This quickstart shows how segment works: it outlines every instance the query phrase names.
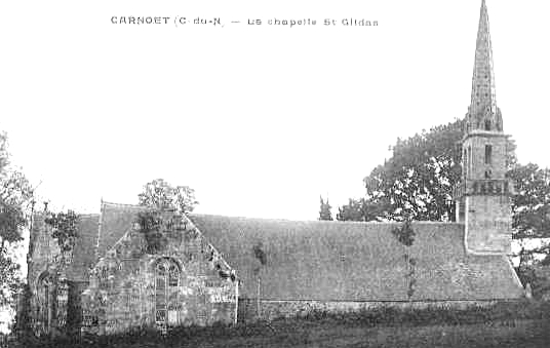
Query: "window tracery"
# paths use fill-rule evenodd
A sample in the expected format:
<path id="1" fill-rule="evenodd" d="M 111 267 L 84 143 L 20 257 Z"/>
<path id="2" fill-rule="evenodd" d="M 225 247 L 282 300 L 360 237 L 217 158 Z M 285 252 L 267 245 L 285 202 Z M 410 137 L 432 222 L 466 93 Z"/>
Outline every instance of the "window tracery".
<path id="1" fill-rule="evenodd" d="M 45 331 L 49 333 L 54 313 L 54 284 L 53 277 L 49 273 L 45 272 L 39 278 L 37 286 L 38 310 L 38 317 L 42 324 Z"/>
<path id="2" fill-rule="evenodd" d="M 179 306 L 177 292 L 180 284 L 181 272 L 180 266 L 178 264 L 175 260 L 168 258 L 163 258 L 158 260 L 155 266 L 155 320 L 158 326 L 164 331 L 168 325 L 173 325 L 177 324 L 177 309 Z"/>

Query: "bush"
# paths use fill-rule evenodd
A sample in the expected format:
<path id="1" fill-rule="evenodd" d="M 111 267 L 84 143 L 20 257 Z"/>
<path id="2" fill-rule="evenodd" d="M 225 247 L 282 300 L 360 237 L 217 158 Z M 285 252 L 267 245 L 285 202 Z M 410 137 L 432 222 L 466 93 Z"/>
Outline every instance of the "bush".
<path id="1" fill-rule="evenodd" d="M 543 302 L 522 300 L 522 301 L 501 302 L 488 306 L 479 306 L 473 305 L 464 309 L 436 307 L 435 305 L 422 308 L 400 308 L 393 306 L 383 306 L 344 313 L 338 313 L 314 310 L 307 316 L 305 320 L 329 320 L 347 324 L 362 325 L 369 327 L 380 326 L 422 326 L 438 324 L 453 325 L 460 325 L 532 319 L 536 320 L 543 319 L 550 319 L 550 302 Z"/>
<path id="2" fill-rule="evenodd" d="M 402 226 L 393 228 L 391 232 L 397 238 L 399 242 L 406 246 L 410 246 L 414 243 L 415 233 L 412 227 L 412 223 L 410 219 L 407 218 L 404 222 Z"/>

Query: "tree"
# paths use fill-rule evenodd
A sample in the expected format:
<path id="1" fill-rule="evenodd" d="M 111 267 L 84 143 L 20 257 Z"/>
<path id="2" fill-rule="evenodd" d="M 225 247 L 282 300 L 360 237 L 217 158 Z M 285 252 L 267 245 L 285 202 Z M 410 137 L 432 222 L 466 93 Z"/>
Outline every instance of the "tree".
<path id="1" fill-rule="evenodd" d="M 140 227 L 140 231 L 143 235 L 147 243 L 146 250 L 148 253 L 153 254 L 160 252 L 165 246 L 167 241 L 164 234 L 164 231 L 167 226 L 164 220 L 164 215 L 162 210 L 154 208 L 156 209 L 139 212 L 137 217 L 137 221 Z"/>
<path id="2" fill-rule="evenodd" d="M 406 216 L 416 220 L 446 221 L 451 219 L 454 215 L 454 207 L 452 193 L 453 187 L 460 179 L 461 170 L 460 166 L 461 154 L 457 146 L 462 136 L 463 121 L 457 120 L 452 123 L 436 127 L 404 140 L 398 139 L 396 145 L 392 147 L 393 155 L 386 163 L 377 167 L 364 180 L 367 191 L 366 204 L 377 205 L 381 208 L 378 212 L 380 218 L 391 220 L 404 221 Z M 372 215 L 367 218 L 372 219 Z"/>
<path id="3" fill-rule="evenodd" d="M 194 208 L 198 203 L 195 198 L 195 190 L 187 186 L 173 186 L 162 179 L 156 179 L 144 185 L 143 192 L 138 195 L 140 205 L 156 208 L 161 210 L 170 209 L 176 209 L 183 213 L 192 212 Z"/>
<path id="4" fill-rule="evenodd" d="M 140 205 L 149 207 L 150 209 L 138 213 L 136 222 L 140 225 L 140 231 L 144 236 L 147 243 L 147 252 L 153 254 L 162 250 L 165 246 L 167 242 L 164 232 L 173 226 L 173 215 L 165 213 L 170 210 L 175 210 L 181 213 L 186 213 L 191 212 L 198 203 L 195 198 L 195 191 L 191 188 L 187 186 L 173 186 L 162 179 L 156 179 L 144 185 L 143 192 L 138 195 Z"/>
<path id="5" fill-rule="evenodd" d="M 519 239 L 524 238 L 541 238 L 550 237 L 550 173 L 549 169 L 541 169 L 535 164 L 530 163 L 526 165 L 518 165 L 508 173 L 509 177 L 513 180 L 517 194 L 513 197 L 512 205 L 513 217 L 513 227 L 516 232 L 515 237 Z"/>
<path id="6" fill-rule="evenodd" d="M 27 223 L 27 218 L 26 209 L 31 205 L 33 194 L 33 189 L 23 173 L 13 167 L 10 161 L 10 155 L 8 149 L 8 139 L 5 132 L 0 132 L 0 305 L 7 305 L 12 300 L 11 296 L 15 290 L 20 286 L 19 271 L 19 265 L 14 259 L 12 253 L 18 242 L 22 241 L 22 231 Z"/>
<path id="7" fill-rule="evenodd" d="M 392 233 L 399 242 L 404 245 L 409 247 L 412 246 L 413 242 L 414 242 L 415 234 L 414 229 L 413 231 L 411 220 L 407 219 L 406 219 L 403 224 L 402 226 L 393 228 Z"/>
<path id="8" fill-rule="evenodd" d="M 338 220 L 351 220 L 366 221 L 379 220 L 403 221 L 407 218 L 429 221 L 452 221 L 455 215 L 454 210 L 453 189 L 461 178 L 461 153 L 459 145 L 463 135 L 464 120 L 457 120 L 449 124 L 438 126 L 403 140 L 398 138 L 396 144 L 392 148 L 392 157 L 383 164 L 378 166 L 363 180 L 368 193 L 362 200 L 350 200 L 349 204 L 339 208 Z M 515 142 L 509 141 L 507 162 L 510 167 L 515 164 Z"/>
<path id="9" fill-rule="evenodd" d="M 337 213 L 336 218 L 339 221 L 382 221 L 387 220 L 386 213 L 389 209 L 389 201 L 383 197 L 376 199 L 377 200 L 364 198 L 356 199 L 350 198 L 347 204 L 338 208 L 339 212 Z"/>
<path id="10" fill-rule="evenodd" d="M 52 227 L 52 237 L 57 240 L 59 246 L 61 251 L 64 252 L 70 251 L 74 247 L 74 242 L 77 236 L 77 226 L 79 217 L 73 210 L 68 210 L 66 213 L 62 212 L 56 213 L 49 213 L 47 217 L 45 218 L 45 222 Z"/>
<path id="11" fill-rule="evenodd" d="M 350 198 L 347 204 L 342 206 L 338 208 L 338 212 L 335 218 L 339 221 L 364 221 L 366 213 L 364 208 L 366 203 L 364 198 L 358 199 L 354 199 Z"/>
<path id="12" fill-rule="evenodd" d="M 518 165 L 509 172 L 509 176 L 514 182 L 515 189 L 517 193 L 512 199 L 512 227 L 514 232 L 513 236 L 522 246 L 519 252 L 515 256 L 519 258 L 518 272 L 522 282 L 530 284 L 535 298 L 550 290 L 550 279 L 544 276 L 547 272 L 538 272 L 539 266 L 550 266 L 550 244 L 544 238 L 550 238 L 550 169 L 540 169 L 536 164 L 530 163 L 524 166 Z M 533 243 L 538 240 L 542 242 Z"/>
<path id="13" fill-rule="evenodd" d="M 333 219 L 331 209 L 332 208 L 327 197 L 326 203 L 323 199 L 321 195 L 320 197 L 320 205 L 319 220 L 330 221 L 334 220 Z"/>

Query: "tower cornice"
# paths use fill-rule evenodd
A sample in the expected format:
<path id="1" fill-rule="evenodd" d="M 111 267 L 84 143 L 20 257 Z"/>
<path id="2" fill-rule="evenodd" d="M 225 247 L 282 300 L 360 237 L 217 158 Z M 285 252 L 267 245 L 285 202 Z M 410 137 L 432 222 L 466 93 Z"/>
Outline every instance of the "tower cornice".
<path id="1" fill-rule="evenodd" d="M 511 136 L 510 134 L 506 134 L 501 132 L 491 131 L 487 131 L 480 129 L 474 129 L 469 132 L 465 133 L 462 139 L 462 143 L 463 142 L 469 138 L 473 137 L 496 138 L 510 138 Z"/>

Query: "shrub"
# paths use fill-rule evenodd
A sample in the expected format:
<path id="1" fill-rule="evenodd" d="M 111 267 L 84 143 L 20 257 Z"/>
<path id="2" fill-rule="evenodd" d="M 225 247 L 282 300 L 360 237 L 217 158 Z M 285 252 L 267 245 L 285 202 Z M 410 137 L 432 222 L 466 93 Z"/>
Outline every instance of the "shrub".
<path id="1" fill-rule="evenodd" d="M 412 223 L 410 219 L 406 219 L 402 225 L 403 226 L 393 228 L 392 230 L 392 234 L 397 238 L 399 242 L 406 246 L 410 246 L 412 245 L 414 241 L 415 233 L 412 227 Z"/>
<path id="2" fill-rule="evenodd" d="M 159 210 L 146 210 L 148 211 L 139 212 L 137 216 L 137 220 L 140 230 L 143 234 L 147 244 L 147 252 L 153 254 L 162 250 L 166 243 L 166 237 L 163 230 L 165 224 L 162 212 Z"/>

